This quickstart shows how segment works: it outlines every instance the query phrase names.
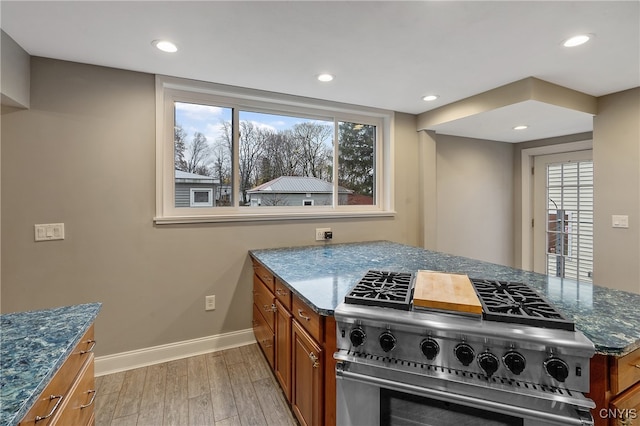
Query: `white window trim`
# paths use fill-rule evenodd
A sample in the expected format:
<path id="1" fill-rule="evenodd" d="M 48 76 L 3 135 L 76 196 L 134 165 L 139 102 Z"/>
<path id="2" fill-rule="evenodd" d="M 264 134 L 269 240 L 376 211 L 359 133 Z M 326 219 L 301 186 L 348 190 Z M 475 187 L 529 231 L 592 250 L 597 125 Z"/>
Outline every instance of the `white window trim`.
<path id="1" fill-rule="evenodd" d="M 156 75 L 156 215 L 153 221 L 158 224 L 284 220 L 395 216 L 394 206 L 393 157 L 394 112 L 390 111 L 256 90 Z M 173 115 L 173 100 L 191 102 L 211 103 L 212 94 L 216 97 L 215 106 L 232 105 L 253 110 L 264 108 L 267 112 L 322 117 L 337 118 L 342 121 L 350 121 L 376 125 L 378 131 L 376 149 L 376 206 L 359 205 L 355 206 L 339 205 L 335 191 L 333 206 L 315 206 L 310 210 L 309 206 L 289 207 L 217 207 L 196 209 L 175 207 L 175 200 L 173 141 L 174 128 Z M 237 170 L 234 174 L 233 188 L 239 188 Z M 337 182 L 337 170 L 334 170 L 334 182 Z"/>
<path id="2" fill-rule="evenodd" d="M 213 207 L 213 188 L 190 188 L 190 207 Z M 209 202 L 195 202 L 195 192 L 208 192 L 209 196 Z"/>

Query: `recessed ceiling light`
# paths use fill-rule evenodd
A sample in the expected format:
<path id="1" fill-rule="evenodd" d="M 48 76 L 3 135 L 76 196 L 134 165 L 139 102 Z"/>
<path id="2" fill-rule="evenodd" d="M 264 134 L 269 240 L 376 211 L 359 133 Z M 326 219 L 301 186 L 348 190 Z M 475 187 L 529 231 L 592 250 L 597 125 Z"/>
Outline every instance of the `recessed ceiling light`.
<path id="1" fill-rule="evenodd" d="M 519 125 L 514 127 L 513 126 L 513 130 L 524 130 L 528 128 L 528 126 L 526 125 Z"/>
<path id="2" fill-rule="evenodd" d="M 592 35 L 584 34 L 580 34 L 582 35 L 577 35 L 570 38 L 564 41 L 563 44 L 564 47 L 573 47 L 581 45 L 585 43 L 590 40 L 591 36 Z"/>
<path id="3" fill-rule="evenodd" d="M 435 95 L 427 95 L 423 97 L 422 100 L 427 101 L 433 101 L 439 98 L 439 96 Z"/>
<path id="4" fill-rule="evenodd" d="M 176 45 L 173 43 L 169 41 L 163 40 L 154 40 L 151 44 L 160 50 L 165 52 L 172 53 L 176 52 L 178 50 Z"/>
<path id="5" fill-rule="evenodd" d="M 334 78 L 334 76 L 330 74 L 326 73 L 324 73 L 317 76 L 317 79 L 322 82 L 329 82 L 333 80 Z"/>

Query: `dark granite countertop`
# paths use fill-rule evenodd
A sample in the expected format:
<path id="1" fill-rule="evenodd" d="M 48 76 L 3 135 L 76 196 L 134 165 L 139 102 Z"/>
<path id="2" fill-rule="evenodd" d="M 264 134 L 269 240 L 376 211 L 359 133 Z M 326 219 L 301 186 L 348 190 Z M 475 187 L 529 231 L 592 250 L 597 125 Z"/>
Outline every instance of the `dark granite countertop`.
<path id="1" fill-rule="evenodd" d="M 16 425 L 33 405 L 46 386 L 73 350 L 95 319 L 101 307 L 100 302 L 43 310 L 0 315 L 0 425 Z"/>
<path id="2" fill-rule="evenodd" d="M 321 315 L 332 315 L 334 310 L 354 284 L 370 269 L 401 272 L 415 272 L 419 270 L 430 270 L 454 273 L 463 273 L 472 278 L 495 279 L 527 283 L 545 296 L 593 342 L 598 353 L 619 356 L 627 354 L 640 346 L 640 295 L 598 286 L 521 270 L 504 266 L 386 241 L 321 245 L 275 249 L 250 250 L 250 255 L 259 261 Z"/>

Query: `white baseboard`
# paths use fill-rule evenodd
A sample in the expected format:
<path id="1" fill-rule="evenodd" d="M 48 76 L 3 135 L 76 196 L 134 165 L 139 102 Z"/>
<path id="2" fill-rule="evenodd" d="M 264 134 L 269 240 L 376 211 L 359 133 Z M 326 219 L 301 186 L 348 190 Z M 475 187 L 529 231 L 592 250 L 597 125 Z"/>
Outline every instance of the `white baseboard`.
<path id="1" fill-rule="evenodd" d="M 163 345 L 98 357 L 95 360 L 95 376 L 100 376 L 147 366 L 211 352 L 247 345 L 256 342 L 252 328 L 243 330 Z"/>

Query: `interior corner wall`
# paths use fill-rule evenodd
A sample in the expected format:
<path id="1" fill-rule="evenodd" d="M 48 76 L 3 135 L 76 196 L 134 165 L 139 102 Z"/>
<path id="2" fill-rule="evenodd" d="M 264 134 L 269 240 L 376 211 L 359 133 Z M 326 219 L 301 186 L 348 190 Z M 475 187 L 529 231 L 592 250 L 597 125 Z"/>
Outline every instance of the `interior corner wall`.
<path id="1" fill-rule="evenodd" d="M 251 328 L 252 306 L 252 269 L 247 250 L 274 247 L 316 245 L 314 227 L 332 227 L 334 243 L 379 240 L 418 245 L 420 241 L 418 170 L 419 160 L 415 115 L 395 113 L 394 155 L 395 218 L 305 220 L 191 225 L 155 225 L 155 92 L 154 75 L 35 57 L 31 61 L 31 108 L 2 115 L 1 213 L 2 227 L 2 312 L 12 312 L 91 302 L 104 303 L 96 322 L 97 356 L 103 356 L 239 331 Z M 65 240 L 34 242 L 34 223 L 65 223 Z M 204 311 L 205 295 L 216 295 L 216 310 Z"/>
<path id="2" fill-rule="evenodd" d="M 30 55 L 25 51 L 7 34 L 0 29 L 0 63 L 1 67 L 0 78 L 0 91 L 3 105 L 20 108 L 28 108 L 30 104 Z"/>
<path id="3" fill-rule="evenodd" d="M 418 132 L 419 137 L 420 151 L 420 191 L 422 196 L 420 214 L 422 221 L 422 247 L 431 250 L 437 250 L 437 166 L 436 133 L 431 131 L 422 130 Z"/>
<path id="4" fill-rule="evenodd" d="M 437 179 L 437 250 L 448 253 L 509 266 L 513 266 L 513 231 L 514 227 L 513 208 L 513 144 L 445 135 L 437 135 L 436 149 L 437 153 L 436 167 Z"/>
<path id="5" fill-rule="evenodd" d="M 640 293 L 640 118 L 640 87 L 598 98 L 598 113 L 594 119 L 593 142 L 594 182 L 594 283 L 604 286 L 633 292 Z M 627 215 L 629 220 L 629 228 L 612 228 L 612 215 Z"/>

